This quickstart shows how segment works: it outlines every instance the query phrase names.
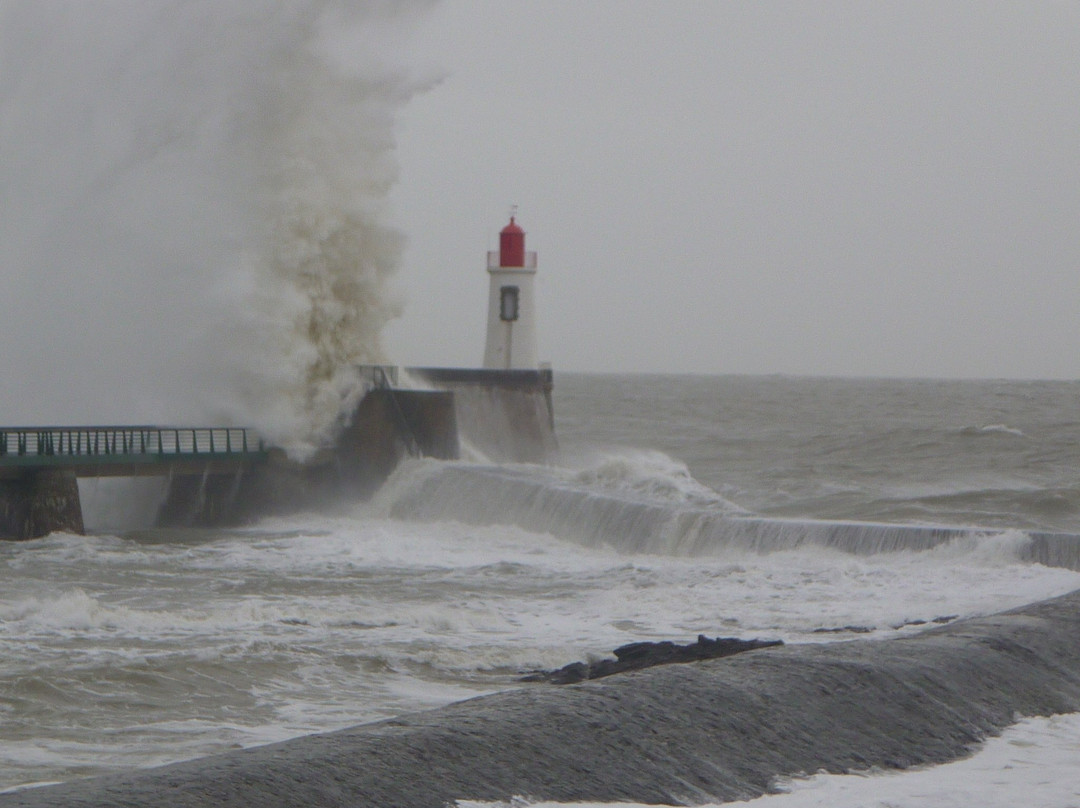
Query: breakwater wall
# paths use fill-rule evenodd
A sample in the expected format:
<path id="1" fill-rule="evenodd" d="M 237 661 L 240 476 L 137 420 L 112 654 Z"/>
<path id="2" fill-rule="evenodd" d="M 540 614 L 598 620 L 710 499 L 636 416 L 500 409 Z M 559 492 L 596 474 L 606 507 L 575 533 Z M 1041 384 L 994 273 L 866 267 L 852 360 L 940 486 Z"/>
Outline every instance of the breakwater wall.
<path id="1" fill-rule="evenodd" d="M 552 397 L 553 387 L 552 369 L 526 370 L 451 369 L 441 368 L 409 368 L 407 374 L 416 382 L 453 393 L 459 434 L 464 442 L 494 462 L 510 462 L 541 463 L 551 460 L 558 450 Z"/>
<path id="2" fill-rule="evenodd" d="M 333 446 L 322 450 L 305 462 L 291 461 L 282 450 L 271 450 L 266 462 L 237 473 L 177 477 L 171 480 L 157 520 L 160 526 L 212 526 L 238 524 L 266 515 L 331 506 L 342 501 L 368 498 L 406 456 L 423 456 L 449 460 L 458 457 L 459 451 L 452 393 L 444 391 L 397 390 L 387 387 L 367 391 Z"/>
<path id="3" fill-rule="evenodd" d="M 579 484 L 573 479 L 536 475 L 535 470 L 463 464 L 447 464 L 419 469 L 397 486 L 391 485 L 384 491 L 387 510 L 397 517 L 435 521 L 449 519 L 475 524 L 514 524 L 526 530 L 547 533 L 588 546 L 613 548 L 623 552 L 691 556 L 705 556 L 732 551 L 769 553 L 814 545 L 857 555 L 928 550 L 953 541 L 978 541 L 982 538 L 1010 532 L 1017 559 L 1048 565 L 1080 570 L 1080 535 L 1026 530 L 1008 530 L 961 526 L 872 523 L 768 518 L 745 514 L 724 503 L 699 504 L 694 502 L 649 500 Z"/>
<path id="4" fill-rule="evenodd" d="M 412 387 L 394 385 L 394 369 L 374 368 L 373 384 L 347 419 L 333 446 L 326 447 L 304 463 L 289 460 L 283 451 L 271 449 L 267 462 L 232 473 L 212 473 L 172 478 L 157 520 L 160 526 L 210 526 L 239 524 L 264 515 L 331 506 L 339 502 L 368 499 L 406 457 L 460 458 L 464 444 L 499 462 L 542 462 L 552 457 L 557 449 L 551 394 L 553 385 L 552 370 L 507 370 L 415 368 L 406 371 Z"/>
<path id="5" fill-rule="evenodd" d="M 971 751 L 983 738 L 1011 724 L 1016 717 L 1080 711 L 1080 592 L 988 617 L 961 621 L 902 639 L 766 648 L 723 659 L 659 667 L 571 686 L 532 685 L 386 721 L 144 771 L 0 795 L 0 808 L 95 807 L 155 804 L 195 808 L 214 806 L 397 806 L 401 808 L 441 808 L 457 799 L 506 800 L 515 795 L 557 801 L 629 801 L 675 805 L 746 799 L 765 793 L 776 776 L 945 763 Z"/>
<path id="6" fill-rule="evenodd" d="M 409 370 L 410 386 L 396 386 L 397 368 L 368 365 L 359 369 L 368 386 L 356 409 L 344 418 L 334 442 L 302 462 L 290 460 L 284 451 L 266 446 L 250 430 L 232 427 L 26 427 L 0 430 L 0 539 L 31 539 L 56 531 L 82 533 L 84 528 L 77 480 L 81 477 L 154 475 L 168 477 L 167 493 L 155 521 L 160 526 L 223 526 L 241 524 L 264 515 L 316 508 L 371 497 L 405 457 L 459 458 L 465 446 L 469 457 L 480 455 L 499 462 L 545 462 L 557 452 L 552 401 L 553 371 L 422 368 Z"/>

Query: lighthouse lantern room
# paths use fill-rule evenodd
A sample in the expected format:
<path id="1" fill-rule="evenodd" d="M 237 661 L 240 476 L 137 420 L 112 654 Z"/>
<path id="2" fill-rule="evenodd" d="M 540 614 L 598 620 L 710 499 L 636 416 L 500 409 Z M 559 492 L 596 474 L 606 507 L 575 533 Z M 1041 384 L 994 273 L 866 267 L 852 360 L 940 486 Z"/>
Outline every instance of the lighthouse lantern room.
<path id="1" fill-rule="evenodd" d="M 535 332 L 534 281 L 537 267 L 536 252 L 525 252 L 525 233 L 512 214 L 509 224 L 500 231 L 499 250 L 488 253 L 488 271 L 490 278 L 487 334 L 483 366 L 488 369 L 536 369 L 538 365 Z"/>

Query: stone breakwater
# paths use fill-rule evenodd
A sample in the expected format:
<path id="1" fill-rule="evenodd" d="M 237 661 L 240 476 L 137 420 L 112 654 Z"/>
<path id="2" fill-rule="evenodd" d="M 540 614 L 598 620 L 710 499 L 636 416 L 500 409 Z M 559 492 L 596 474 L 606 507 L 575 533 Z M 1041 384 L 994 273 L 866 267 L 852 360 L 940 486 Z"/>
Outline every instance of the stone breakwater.
<path id="1" fill-rule="evenodd" d="M 615 660 L 606 659 L 590 662 L 575 662 L 553 671 L 539 671 L 520 677 L 519 682 L 545 682 L 553 684 L 571 684 L 660 665 L 686 663 L 726 657 L 762 648 L 783 645 L 781 640 L 744 640 L 737 638 L 710 638 L 700 635 L 695 643 L 679 645 L 669 641 L 659 642 L 636 642 L 614 649 Z"/>
<path id="2" fill-rule="evenodd" d="M 0 795 L 0 806 L 272 806 L 387 806 L 441 808 L 457 799 L 505 800 L 514 795 L 557 801 L 628 801 L 669 804 L 744 799 L 765 793 L 776 776 L 823 770 L 834 772 L 946 762 L 971 751 L 983 738 L 1012 723 L 1018 715 L 1044 715 L 1080 711 L 1080 592 L 997 615 L 960 621 L 903 639 L 765 648 L 723 659 L 657 667 L 562 687 L 534 685 L 359 727 L 137 772 Z"/>

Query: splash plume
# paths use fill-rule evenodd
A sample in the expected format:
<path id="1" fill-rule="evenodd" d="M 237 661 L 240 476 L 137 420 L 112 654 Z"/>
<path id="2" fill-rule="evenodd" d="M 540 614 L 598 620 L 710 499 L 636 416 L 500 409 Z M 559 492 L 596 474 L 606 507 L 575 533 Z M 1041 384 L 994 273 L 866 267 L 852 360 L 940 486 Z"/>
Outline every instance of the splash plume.
<path id="1" fill-rule="evenodd" d="M 355 364 L 385 360 L 379 332 L 401 309 L 391 286 L 404 238 L 388 224 L 383 201 L 396 176 L 393 130 L 395 112 L 421 87 L 384 56 L 427 2 L 348 2 L 344 0 L 240 0 L 33 4 L 0 1 L 0 144 L 8 156 L 0 170 L 0 199 L 7 214 L 0 225 L 0 260 L 21 270 L 0 310 L 0 337 L 25 371 L 19 396 L 3 394 L 9 417 L 55 420 L 216 419 L 250 423 L 301 457 L 329 439 L 360 392 Z M 49 323 L 28 336 L 26 325 Z"/>

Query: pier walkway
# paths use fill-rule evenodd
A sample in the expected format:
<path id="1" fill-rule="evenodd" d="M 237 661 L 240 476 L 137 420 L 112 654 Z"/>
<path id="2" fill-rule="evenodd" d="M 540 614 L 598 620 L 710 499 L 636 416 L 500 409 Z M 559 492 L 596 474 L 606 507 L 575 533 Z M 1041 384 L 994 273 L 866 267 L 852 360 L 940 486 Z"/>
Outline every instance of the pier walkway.
<path id="1" fill-rule="evenodd" d="M 0 427 L 0 479 L 12 479 L 40 469 L 64 469 L 78 477 L 163 475 L 190 470 L 200 472 L 211 466 L 215 472 L 239 468 L 266 460 L 267 450 L 261 439 L 249 428 L 129 426 L 84 426 L 80 427 Z"/>
<path id="2" fill-rule="evenodd" d="M 83 533 L 83 522 L 77 480 L 86 477 L 159 475 L 169 477 L 173 483 L 190 479 L 192 507 L 199 507 L 209 478 L 239 480 L 250 468 L 263 464 L 269 456 L 268 449 L 254 432 L 247 428 L 128 426 L 85 426 L 77 427 L 0 427 L 0 538 L 29 539 L 57 531 Z"/>

